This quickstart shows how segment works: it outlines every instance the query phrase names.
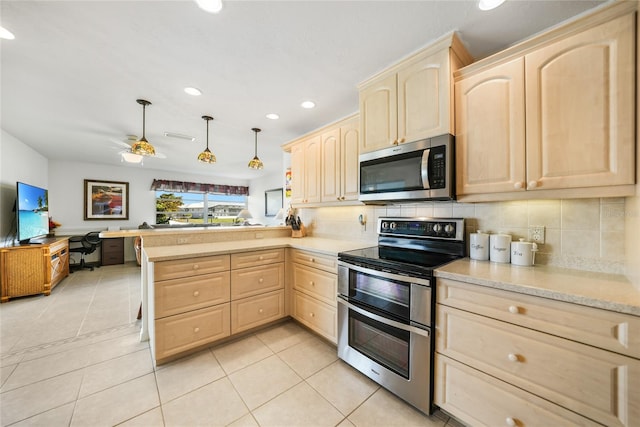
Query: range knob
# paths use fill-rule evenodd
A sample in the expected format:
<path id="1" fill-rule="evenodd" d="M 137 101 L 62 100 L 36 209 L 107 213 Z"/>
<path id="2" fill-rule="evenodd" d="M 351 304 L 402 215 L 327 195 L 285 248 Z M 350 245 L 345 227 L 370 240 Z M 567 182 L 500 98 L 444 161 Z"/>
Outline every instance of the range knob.
<path id="1" fill-rule="evenodd" d="M 386 222 L 382 222 L 382 229 L 387 229 L 389 224 Z"/>
<path id="2" fill-rule="evenodd" d="M 435 224 L 433 227 L 433 231 L 436 233 L 440 233 L 442 231 L 442 227 L 441 224 Z"/>
<path id="3" fill-rule="evenodd" d="M 454 230 L 454 228 L 451 224 L 447 224 L 444 229 L 447 234 L 453 234 Z"/>
<path id="4" fill-rule="evenodd" d="M 395 230 L 396 228 L 396 224 L 395 222 L 391 222 L 390 224 L 390 228 L 391 230 Z"/>

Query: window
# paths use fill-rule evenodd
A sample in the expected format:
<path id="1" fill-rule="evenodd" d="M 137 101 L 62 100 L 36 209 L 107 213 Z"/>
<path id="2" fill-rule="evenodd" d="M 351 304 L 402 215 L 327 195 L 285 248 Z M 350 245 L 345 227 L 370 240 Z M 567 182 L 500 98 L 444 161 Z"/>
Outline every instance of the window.
<path id="1" fill-rule="evenodd" d="M 241 210 L 247 208 L 247 195 L 232 195 L 190 192 L 156 191 L 156 224 L 177 224 L 181 223 L 223 225 L 231 225 Z"/>

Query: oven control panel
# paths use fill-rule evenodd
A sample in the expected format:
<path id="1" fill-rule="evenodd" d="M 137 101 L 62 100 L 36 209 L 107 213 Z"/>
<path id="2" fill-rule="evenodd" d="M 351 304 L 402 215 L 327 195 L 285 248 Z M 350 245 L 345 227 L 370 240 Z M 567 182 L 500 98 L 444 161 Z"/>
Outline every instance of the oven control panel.
<path id="1" fill-rule="evenodd" d="M 402 237 L 425 238 L 452 240 L 463 240 L 464 236 L 464 219 L 452 218 L 409 218 L 387 217 L 380 217 L 378 224 L 378 234 L 382 235 Z"/>

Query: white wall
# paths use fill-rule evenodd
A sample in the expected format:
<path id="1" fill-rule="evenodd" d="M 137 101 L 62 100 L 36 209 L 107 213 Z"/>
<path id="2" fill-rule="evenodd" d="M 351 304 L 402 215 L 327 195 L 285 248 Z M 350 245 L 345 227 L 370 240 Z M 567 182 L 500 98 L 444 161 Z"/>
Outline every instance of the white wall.
<path id="1" fill-rule="evenodd" d="M 1 235 L 0 246 L 4 246 L 6 237 L 11 233 L 15 233 L 15 216 L 14 210 L 16 195 L 16 180 L 33 185 L 49 189 L 48 174 L 48 160 L 30 147 L 5 131 L 0 129 L 0 237 Z"/>

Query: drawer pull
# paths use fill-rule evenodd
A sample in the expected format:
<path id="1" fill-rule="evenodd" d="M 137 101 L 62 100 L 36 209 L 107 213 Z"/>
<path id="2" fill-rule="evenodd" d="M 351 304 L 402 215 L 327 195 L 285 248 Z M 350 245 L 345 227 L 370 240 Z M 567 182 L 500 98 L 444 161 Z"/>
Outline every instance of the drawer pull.
<path id="1" fill-rule="evenodd" d="M 198 264 L 194 264 L 193 266 L 193 270 L 197 270 L 199 269 L 199 265 Z"/>
<path id="2" fill-rule="evenodd" d="M 265 258 L 263 256 L 259 256 L 259 260 L 261 261 Z"/>
<path id="3" fill-rule="evenodd" d="M 509 361 L 514 362 L 518 362 L 519 360 L 519 359 L 518 355 L 514 354 L 515 353 L 511 353 L 507 355 Z"/>
<path id="4" fill-rule="evenodd" d="M 315 261 L 313 257 L 310 257 L 309 260 L 309 262 L 314 262 Z"/>
<path id="5" fill-rule="evenodd" d="M 200 331 L 199 327 L 195 327 L 193 331 L 195 332 L 193 333 L 198 333 Z"/>
<path id="6" fill-rule="evenodd" d="M 510 313 L 514 314 L 518 314 L 520 312 L 519 307 L 512 305 L 508 307 L 508 309 Z"/>
<path id="7" fill-rule="evenodd" d="M 517 421 L 513 418 L 511 417 L 507 417 L 505 421 L 506 425 L 510 427 L 514 427 L 518 425 Z"/>
<path id="8" fill-rule="evenodd" d="M 199 291 L 194 291 L 193 294 L 194 297 L 198 297 L 199 295 Z"/>
<path id="9" fill-rule="evenodd" d="M 313 287 L 314 285 L 315 287 L 315 284 L 312 280 L 311 282 L 310 280 L 309 285 Z"/>
<path id="10" fill-rule="evenodd" d="M 261 283 L 265 282 L 264 281 L 264 279 L 263 278 L 259 278 L 258 282 Z"/>
<path id="11" fill-rule="evenodd" d="M 260 315 L 261 314 L 263 313 L 263 309 L 261 307 L 259 310 Z"/>
<path id="12" fill-rule="evenodd" d="M 311 316 L 312 318 L 316 316 L 315 315 L 312 311 L 310 314 L 310 318 Z"/>

